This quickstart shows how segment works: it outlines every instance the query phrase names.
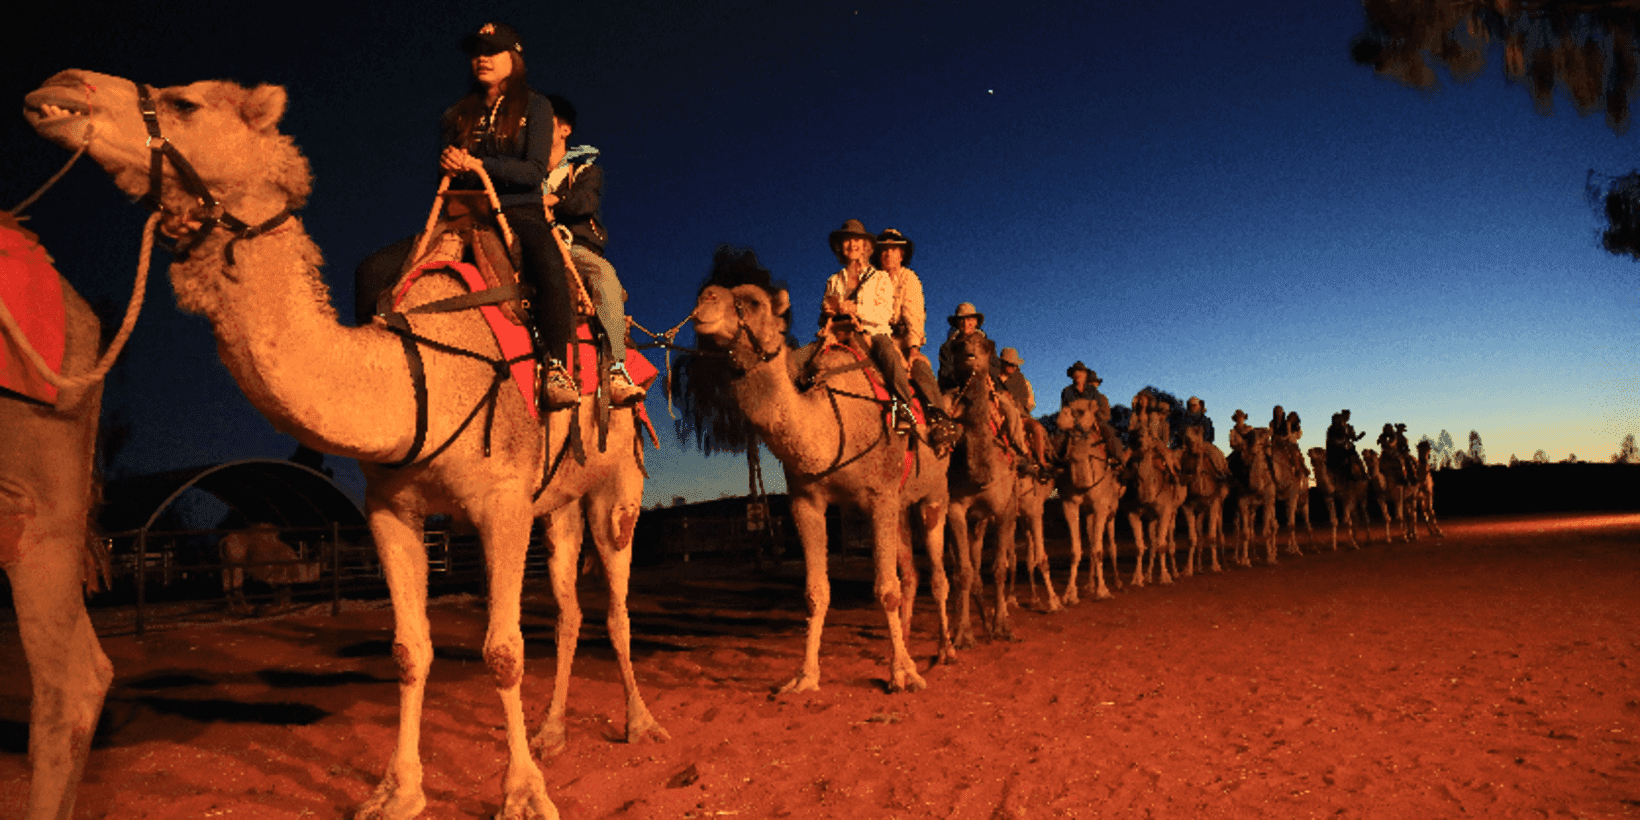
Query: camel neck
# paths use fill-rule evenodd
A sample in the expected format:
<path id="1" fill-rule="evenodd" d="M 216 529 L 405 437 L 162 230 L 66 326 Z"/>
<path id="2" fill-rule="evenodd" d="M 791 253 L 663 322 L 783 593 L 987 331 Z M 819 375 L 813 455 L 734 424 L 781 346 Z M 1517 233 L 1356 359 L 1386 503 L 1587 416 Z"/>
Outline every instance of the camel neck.
<path id="1" fill-rule="evenodd" d="M 278 429 L 319 452 L 384 462 L 408 445 L 408 432 L 414 429 L 414 405 L 402 352 L 393 337 L 380 329 L 342 327 L 319 273 L 321 255 L 297 219 L 288 229 L 236 243 L 233 267 L 226 265 L 223 234 L 213 237 L 190 260 L 173 263 L 172 278 L 180 308 L 204 314 L 212 325 L 221 358 L 252 404 Z M 363 413 L 360 396 L 370 396 L 369 411 Z"/>

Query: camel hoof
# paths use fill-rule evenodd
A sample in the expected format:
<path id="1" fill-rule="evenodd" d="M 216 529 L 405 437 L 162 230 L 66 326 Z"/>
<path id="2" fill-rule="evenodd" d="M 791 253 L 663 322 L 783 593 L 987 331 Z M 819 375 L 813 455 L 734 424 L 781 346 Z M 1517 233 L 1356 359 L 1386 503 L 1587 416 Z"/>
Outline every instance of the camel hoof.
<path id="1" fill-rule="evenodd" d="M 538 760 L 545 760 L 563 753 L 567 747 L 567 734 L 562 724 L 554 725 L 544 724 L 530 742 L 530 751 Z"/>
<path id="2" fill-rule="evenodd" d="M 514 779 L 510 774 L 504 779 L 514 781 L 505 787 L 505 794 L 502 809 L 495 816 L 496 820 L 558 820 L 559 814 L 546 792 L 544 779 L 538 767 L 530 764 L 530 772 Z"/>
<path id="3" fill-rule="evenodd" d="M 933 665 L 957 665 L 960 661 L 954 647 L 948 647 L 942 649 L 934 658 L 932 662 Z"/>
<path id="4" fill-rule="evenodd" d="M 671 741 L 671 735 L 656 721 L 651 717 L 646 716 L 645 719 L 629 723 L 625 741 L 630 744 L 642 743 L 646 741 L 660 743 Z"/>
<path id="5" fill-rule="evenodd" d="M 1068 590 L 1066 594 L 1062 599 L 1062 604 L 1065 606 L 1072 606 L 1077 604 L 1081 601 L 1073 588 Z"/>
<path id="6" fill-rule="evenodd" d="M 389 774 L 379 785 L 371 797 L 354 812 L 354 820 L 409 820 L 420 815 L 427 805 L 425 795 L 420 788 L 411 789 L 401 788 L 398 784 L 396 776 Z"/>
<path id="7" fill-rule="evenodd" d="M 889 687 L 889 693 L 914 692 L 919 692 L 927 689 L 927 683 L 917 672 L 911 671 L 903 674 L 900 681 L 891 681 Z"/>
<path id="8" fill-rule="evenodd" d="M 819 687 L 817 678 L 810 678 L 800 675 L 776 688 L 774 693 L 780 695 L 814 691 L 818 691 Z"/>

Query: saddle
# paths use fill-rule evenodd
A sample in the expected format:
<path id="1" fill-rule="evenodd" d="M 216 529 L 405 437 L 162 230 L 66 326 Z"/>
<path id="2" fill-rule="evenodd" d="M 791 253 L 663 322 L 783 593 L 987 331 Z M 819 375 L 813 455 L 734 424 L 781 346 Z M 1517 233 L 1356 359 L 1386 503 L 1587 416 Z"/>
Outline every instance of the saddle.
<path id="1" fill-rule="evenodd" d="M 512 325 L 524 326 L 527 320 L 528 303 L 516 273 L 521 261 L 521 245 L 515 240 L 509 245 L 503 238 L 504 217 L 492 209 L 483 191 L 452 191 L 440 188 L 427 227 L 416 238 L 416 244 L 394 281 L 402 281 L 410 272 L 441 262 L 471 262 L 478 270 L 488 288 L 515 287 L 516 295 L 496 305 Z M 391 310 L 396 288 L 382 292 L 378 300 L 378 314 Z"/>

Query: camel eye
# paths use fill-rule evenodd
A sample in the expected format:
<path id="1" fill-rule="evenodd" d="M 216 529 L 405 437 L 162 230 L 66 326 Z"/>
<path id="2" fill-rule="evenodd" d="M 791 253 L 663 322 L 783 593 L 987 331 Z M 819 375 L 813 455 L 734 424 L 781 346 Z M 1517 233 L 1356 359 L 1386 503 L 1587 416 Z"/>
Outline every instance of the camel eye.
<path id="1" fill-rule="evenodd" d="M 184 115 L 188 115 L 193 113 L 201 108 L 199 104 L 185 98 L 177 97 L 167 101 L 170 106 L 178 113 Z"/>

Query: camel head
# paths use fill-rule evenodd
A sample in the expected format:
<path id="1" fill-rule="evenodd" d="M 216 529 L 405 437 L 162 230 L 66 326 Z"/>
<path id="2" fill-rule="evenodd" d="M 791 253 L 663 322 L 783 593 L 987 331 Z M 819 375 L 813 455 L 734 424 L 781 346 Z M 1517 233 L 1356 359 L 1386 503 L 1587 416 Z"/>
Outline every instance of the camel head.
<path id="1" fill-rule="evenodd" d="M 1059 430 L 1069 432 L 1073 431 L 1090 432 L 1095 429 L 1098 406 L 1097 401 L 1090 399 L 1076 399 L 1061 408 L 1055 417 L 1056 426 Z"/>
<path id="2" fill-rule="evenodd" d="M 283 87 L 264 85 L 249 89 L 228 81 L 209 81 L 152 90 L 151 98 L 162 137 L 179 151 L 223 208 L 253 225 L 286 209 L 300 209 L 311 189 L 311 173 L 307 162 L 290 138 L 276 130 L 287 104 Z M 91 132 L 87 153 L 113 177 L 115 185 L 135 200 L 150 193 L 150 135 L 141 110 L 138 85 L 126 79 L 87 71 L 69 70 L 58 73 L 25 97 L 24 116 L 40 135 L 70 150 L 77 150 Z M 174 238 L 182 236 L 199 217 L 197 198 L 183 190 L 173 160 L 163 163 L 162 230 Z"/>
<path id="3" fill-rule="evenodd" d="M 964 392 L 968 393 L 978 390 L 988 390 L 991 380 L 987 378 L 975 379 L 974 374 L 991 374 L 991 361 L 995 354 L 995 343 L 980 332 L 959 333 L 954 339 L 955 344 L 952 364 L 957 380 L 965 385 Z"/>
<path id="4" fill-rule="evenodd" d="M 744 284 L 729 288 L 713 284 L 701 291 L 694 314 L 696 337 L 703 350 L 722 350 L 728 353 L 731 361 L 741 373 L 749 370 L 761 361 L 769 361 L 785 349 L 790 306 L 788 291 L 767 288 L 754 284 Z"/>

